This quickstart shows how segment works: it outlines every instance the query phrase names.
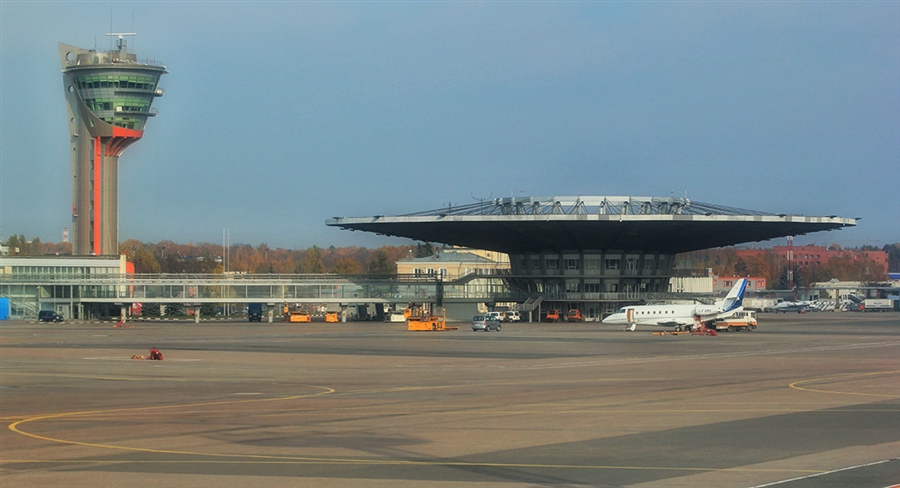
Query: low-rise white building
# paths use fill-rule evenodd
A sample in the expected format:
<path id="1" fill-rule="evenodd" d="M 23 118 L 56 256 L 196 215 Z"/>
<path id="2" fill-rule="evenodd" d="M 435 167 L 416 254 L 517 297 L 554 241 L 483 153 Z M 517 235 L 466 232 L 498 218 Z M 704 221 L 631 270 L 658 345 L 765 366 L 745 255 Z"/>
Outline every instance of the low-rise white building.
<path id="1" fill-rule="evenodd" d="M 95 285 L 87 287 L 66 280 L 86 278 L 98 278 L 106 276 L 117 276 L 127 274 L 126 256 L 0 256 L 0 297 L 9 298 L 11 319 L 36 318 L 40 310 L 51 310 L 63 315 L 66 319 L 108 316 L 110 312 L 106 304 L 84 304 L 81 299 L 84 295 L 99 296 L 109 295 L 115 296 L 116 290 L 114 285 Z"/>

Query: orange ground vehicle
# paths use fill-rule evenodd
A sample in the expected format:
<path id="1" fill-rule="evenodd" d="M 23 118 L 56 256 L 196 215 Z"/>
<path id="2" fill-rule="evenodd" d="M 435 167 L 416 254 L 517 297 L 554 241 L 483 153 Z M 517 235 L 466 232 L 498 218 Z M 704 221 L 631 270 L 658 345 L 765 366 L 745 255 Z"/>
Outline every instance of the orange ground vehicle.
<path id="1" fill-rule="evenodd" d="M 583 320 L 580 310 L 576 309 L 572 309 L 567 312 L 566 321 L 569 322 L 582 322 Z"/>
<path id="2" fill-rule="evenodd" d="M 560 311 L 557 309 L 549 309 L 546 313 L 544 319 L 545 322 L 558 322 L 560 319 Z"/>
<path id="3" fill-rule="evenodd" d="M 302 311 L 291 311 L 289 316 L 288 321 L 294 323 L 311 322 L 311 316 L 309 313 Z"/>
<path id="4" fill-rule="evenodd" d="M 440 316 L 437 316 L 425 313 L 424 310 L 420 310 L 420 315 L 409 315 L 406 320 L 409 331 L 433 331 L 456 330 L 459 328 L 458 327 L 446 325 L 446 317 L 445 313 Z"/>

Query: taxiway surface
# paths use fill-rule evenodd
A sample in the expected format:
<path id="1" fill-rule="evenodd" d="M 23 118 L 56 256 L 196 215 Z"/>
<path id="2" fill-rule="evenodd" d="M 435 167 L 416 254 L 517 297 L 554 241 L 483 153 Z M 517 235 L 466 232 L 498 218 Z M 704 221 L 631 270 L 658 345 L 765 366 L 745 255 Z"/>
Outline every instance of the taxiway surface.
<path id="1" fill-rule="evenodd" d="M 629 333 L 600 324 L 505 324 L 501 332 L 473 332 L 464 324 L 453 332 L 408 332 L 403 323 L 137 323 L 135 328 L 115 329 L 105 324 L 60 325 L 13 322 L 0 324 L 0 483 L 4 488 L 50 486 L 118 486 L 149 481 L 168 487 L 309 486 L 337 487 L 504 486 L 736 486 L 837 486 L 884 487 L 900 480 L 900 314 L 814 313 L 799 315 L 761 315 L 758 331 L 723 333 L 717 337 L 653 336 L 646 330 Z M 155 346 L 164 353 L 164 361 L 131 360 Z"/>

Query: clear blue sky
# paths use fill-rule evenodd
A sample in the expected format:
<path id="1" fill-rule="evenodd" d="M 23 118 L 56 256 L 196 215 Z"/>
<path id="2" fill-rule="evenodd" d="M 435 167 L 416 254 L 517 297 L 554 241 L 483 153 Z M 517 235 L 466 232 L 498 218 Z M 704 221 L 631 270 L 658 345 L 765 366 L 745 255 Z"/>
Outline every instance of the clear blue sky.
<path id="1" fill-rule="evenodd" d="M 120 240 L 218 242 L 227 228 L 232 242 L 288 247 L 402 244 L 406 241 L 338 230 L 323 225 L 332 216 L 394 215 L 500 196 L 601 195 L 686 196 L 698 201 L 771 212 L 863 217 L 858 228 L 807 236 L 796 243 L 858 245 L 900 242 L 900 2 L 182 2 L 1 1 L 0 15 L 0 240 L 14 233 L 58 243 L 63 227 L 71 227 L 71 179 L 65 104 L 56 42 L 107 50 L 109 30 L 138 32 L 130 45 L 138 55 L 162 61 L 170 72 L 161 79 L 166 95 L 153 102 L 160 115 L 150 120 L 143 138 L 120 157 Z"/>

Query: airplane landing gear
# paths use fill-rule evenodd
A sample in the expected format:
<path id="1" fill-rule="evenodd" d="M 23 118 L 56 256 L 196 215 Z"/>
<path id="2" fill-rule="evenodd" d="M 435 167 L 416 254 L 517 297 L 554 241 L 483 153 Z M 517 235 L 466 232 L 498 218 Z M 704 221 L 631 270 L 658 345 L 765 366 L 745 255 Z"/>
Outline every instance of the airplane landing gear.
<path id="1" fill-rule="evenodd" d="M 624 330 L 627 331 L 632 331 L 636 330 L 636 324 L 634 323 L 630 323 L 632 324 L 627 325 Z"/>

